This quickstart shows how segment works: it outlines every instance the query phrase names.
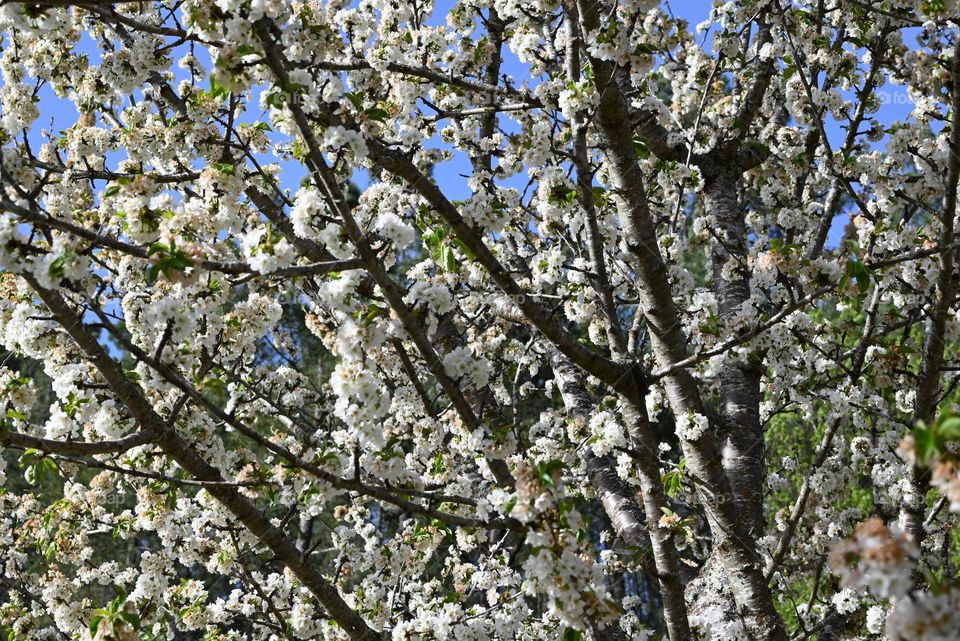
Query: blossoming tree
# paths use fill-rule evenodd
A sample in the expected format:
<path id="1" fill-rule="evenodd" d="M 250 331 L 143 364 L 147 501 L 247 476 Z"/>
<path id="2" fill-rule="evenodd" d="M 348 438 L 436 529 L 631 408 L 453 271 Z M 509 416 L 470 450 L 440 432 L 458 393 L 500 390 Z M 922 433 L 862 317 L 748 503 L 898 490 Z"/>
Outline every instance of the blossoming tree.
<path id="1" fill-rule="evenodd" d="M 5 356 L 0 374 L 0 624 L 7 639 L 625 640 L 955 639 L 960 623 L 956 514 L 960 509 L 957 400 L 958 274 L 954 233 L 960 172 L 960 47 L 957 0 L 740 0 L 715 4 L 708 22 L 694 27 L 651 0 L 466 0 L 441 8 L 426 0 L 162 0 L 130 2 L 3 0 L 0 102 L 0 334 Z M 880 107 L 894 95 L 908 104 L 896 121 Z"/>

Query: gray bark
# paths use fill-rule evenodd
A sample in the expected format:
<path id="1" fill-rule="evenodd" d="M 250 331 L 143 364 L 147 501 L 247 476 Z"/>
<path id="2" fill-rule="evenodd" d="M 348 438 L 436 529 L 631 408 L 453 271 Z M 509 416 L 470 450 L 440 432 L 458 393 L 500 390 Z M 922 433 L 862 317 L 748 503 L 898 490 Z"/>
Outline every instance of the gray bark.
<path id="1" fill-rule="evenodd" d="M 687 357 L 686 340 L 658 245 L 655 226 L 649 210 L 632 138 L 628 135 L 628 110 L 622 93 L 616 85 L 612 65 L 593 58 L 592 64 L 601 101 L 597 113 L 611 170 L 611 178 L 617 197 L 624 233 L 636 263 L 641 312 L 646 318 L 655 357 L 660 367 L 665 368 Z M 753 638 L 775 641 L 785 641 L 787 636 L 762 572 L 758 553 L 744 526 L 740 512 L 732 498 L 732 488 L 719 458 L 720 445 L 714 434 L 709 433 L 694 441 L 682 440 L 681 445 L 710 524 L 717 553 L 729 574 L 731 587 L 749 632 Z M 678 370 L 663 379 L 668 399 L 675 416 L 682 417 L 689 413 L 704 413 L 695 378 L 686 370 Z M 596 11 L 582 3 L 580 7 L 582 19 L 586 11 Z"/>
<path id="2" fill-rule="evenodd" d="M 759 417 L 761 365 L 757 359 L 728 356 L 720 377 L 720 415 L 725 428 L 723 462 L 749 535 L 757 539 L 763 532 L 764 445 L 763 432 Z M 743 209 L 739 202 L 739 176 L 734 172 L 723 172 L 707 178 L 704 193 L 706 212 L 710 219 L 711 240 L 710 253 L 714 292 L 717 300 L 719 316 L 726 326 L 737 316 L 750 295 L 747 240 Z M 731 260 L 736 267 L 724 277 L 724 269 Z"/>

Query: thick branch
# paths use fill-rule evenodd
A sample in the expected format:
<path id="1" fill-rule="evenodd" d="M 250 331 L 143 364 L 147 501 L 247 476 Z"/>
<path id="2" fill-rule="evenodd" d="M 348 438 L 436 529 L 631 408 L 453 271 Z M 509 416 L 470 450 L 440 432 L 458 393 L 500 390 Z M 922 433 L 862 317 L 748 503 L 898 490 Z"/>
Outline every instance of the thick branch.
<path id="1" fill-rule="evenodd" d="M 935 303 L 926 325 L 922 361 L 917 383 L 914 407 L 914 420 L 930 424 L 936 419 L 941 380 L 941 372 L 946 344 L 946 328 L 954 298 L 956 284 L 954 274 L 954 250 L 940 252 Z M 950 112 L 952 116 L 949 145 L 947 173 L 945 179 L 943 206 L 939 214 L 940 226 L 939 247 L 949 247 L 953 245 L 955 223 L 957 214 L 958 184 L 960 180 L 960 37 L 957 37 L 952 59 L 952 96 Z M 911 492 L 905 499 L 901 514 L 904 528 L 919 546 L 924 536 L 925 497 L 928 486 L 926 472 L 915 465 L 910 472 Z"/>
<path id="2" fill-rule="evenodd" d="M 59 441 L 0 429 L 0 445 L 24 449 L 35 449 L 52 454 L 71 456 L 85 456 L 122 453 L 134 448 L 151 442 L 153 435 L 149 430 L 145 429 L 120 439 L 95 442 Z"/>
<path id="3" fill-rule="evenodd" d="M 79 315 L 70 307 L 59 293 L 42 287 L 30 273 L 24 273 L 23 277 L 37 293 L 42 301 L 111 387 L 118 400 L 126 406 L 131 415 L 153 435 L 154 442 L 194 478 L 209 483 L 206 490 L 221 503 L 286 566 L 296 575 L 354 641 L 380 641 L 381 635 L 369 627 L 362 617 L 350 608 L 334 586 L 329 583 L 314 566 L 305 561 L 297 548 L 249 499 L 230 487 L 223 485 L 224 480 L 220 472 L 199 455 L 196 448 L 182 439 L 173 427 L 167 426 L 136 386 L 128 379 L 120 366 L 111 358 L 84 325 Z"/>

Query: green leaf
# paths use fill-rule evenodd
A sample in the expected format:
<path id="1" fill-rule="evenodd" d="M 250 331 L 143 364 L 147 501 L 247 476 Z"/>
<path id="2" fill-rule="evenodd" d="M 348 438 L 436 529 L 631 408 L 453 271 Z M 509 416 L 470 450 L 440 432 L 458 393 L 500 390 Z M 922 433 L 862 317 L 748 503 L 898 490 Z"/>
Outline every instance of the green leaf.
<path id="1" fill-rule="evenodd" d="M 65 273 L 66 256 L 60 255 L 53 261 L 52 261 L 48 267 L 48 272 L 51 277 L 57 280 L 61 279 Z"/>
<path id="2" fill-rule="evenodd" d="M 444 271 L 451 272 L 455 272 L 459 271 L 459 265 L 452 245 L 457 243 L 457 238 L 450 242 L 446 242 L 446 232 L 440 227 L 422 235 L 422 241 L 425 247 L 429 252 L 432 260 Z"/>
<path id="3" fill-rule="evenodd" d="M 947 417 L 940 422 L 937 427 L 937 436 L 944 442 L 960 440 L 960 417 L 947 415 Z"/>
<path id="4" fill-rule="evenodd" d="M 27 448 L 19 458 L 19 464 L 24 465 L 30 464 L 43 457 L 43 453 L 39 450 L 32 448 Z"/>
<path id="5" fill-rule="evenodd" d="M 664 474 L 662 479 L 665 493 L 672 498 L 676 496 L 683 488 L 682 482 L 683 478 L 681 473 L 678 471 L 670 471 Z"/>
<path id="6" fill-rule="evenodd" d="M 546 462 L 539 462 L 536 466 L 536 470 L 541 481 L 546 487 L 554 487 L 554 475 L 559 472 L 567 468 L 567 465 L 562 461 L 554 459 Z"/>
<path id="7" fill-rule="evenodd" d="M 583 641 L 584 638 L 581 632 L 571 627 L 567 627 L 562 634 L 561 641 Z"/>
<path id="8" fill-rule="evenodd" d="M 96 636 L 97 631 L 101 622 L 102 622 L 105 617 L 101 614 L 96 614 L 91 617 L 89 625 L 89 630 L 91 637 Z"/>
<path id="9" fill-rule="evenodd" d="M 140 626 L 140 620 L 139 615 L 135 612 L 129 612 L 125 611 L 120 614 L 120 618 L 127 622 L 135 630 L 139 630 Z"/>
<path id="10" fill-rule="evenodd" d="M 358 111 L 363 111 L 363 100 L 364 96 L 363 92 L 357 93 L 347 92 L 343 95 L 350 101 L 354 108 Z"/>
<path id="11" fill-rule="evenodd" d="M 577 192 L 575 187 L 574 187 L 561 184 L 553 186 L 548 197 L 548 202 L 557 205 L 566 205 L 573 204 L 576 199 Z"/>
<path id="12" fill-rule="evenodd" d="M 443 270 L 449 272 L 459 272 L 459 265 L 451 245 L 445 242 L 441 247 L 441 259 L 438 263 Z"/>
<path id="13" fill-rule="evenodd" d="M 913 429 L 914 444 L 918 461 L 922 464 L 926 464 L 934 460 L 939 457 L 940 453 L 935 432 L 926 426 L 922 421 L 918 421 L 917 426 Z"/>
<path id="14" fill-rule="evenodd" d="M 865 294 L 869 288 L 872 275 L 869 269 L 861 262 L 855 259 L 849 259 L 846 264 L 845 269 L 845 273 L 840 282 L 841 286 L 845 285 L 851 279 L 855 281 L 859 290 L 861 295 Z"/>
<path id="15" fill-rule="evenodd" d="M 438 451 L 435 455 L 432 468 L 433 474 L 441 474 L 446 471 L 446 468 L 442 452 Z"/>
<path id="16" fill-rule="evenodd" d="M 156 253 L 160 253 L 162 254 L 169 253 L 169 249 L 164 243 L 155 242 L 149 247 L 148 252 L 148 257 Z"/>
<path id="17" fill-rule="evenodd" d="M 950 443 L 960 441 L 960 416 L 956 416 L 949 410 L 942 411 L 934 424 L 928 426 L 924 421 L 917 421 L 911 433 L 914 443 L 915 452 L 918 464 L 925 466 L 929 466 L 950 451 Z"/>
<path id="18" fill-rule="evenodd" d="M 166 493 L 164 503 L 167 508 L 171 510 L 176 509 L 177 503 L 177 491 L 175 485 L 171 484 Z"/>
<path id="19" fill-rule="evenodd" d="M 230 93 L 226 88 L 218 84 L 212 75 L 210 77 L 210 86 L 209 95 L 215 98 L 225 99 L 229 97 Z"/>
<path id="20" fill-rule="evenodd" d="M 379 107 L 372 107 L 364 112 L 368 119 L 380 122 L 386 121 L 391 115 L 385 110 Z"/>
<path id="21" fill-rule="evenodd" d="M 281 109 L 287 101 L 286 95 L 282 92 L 272 92 L 267 96 L 266 100 L 266 104 L 277 109 Z"/>
<path id="22" fill-rule="evenodd" d="M 650 156 L 650 152 L 647 147 L 646 143 L 638 138 L 635 138 L 633 142 L 634 142 L 634 148 L 635 154 L 639 160 L 645 159 Z"/>
<path id="23" fill-rule="evenodd" d="M 466 255 L 468 259 L 473 260 L 475 259 L 475 254 L 467 245 L 462 239 L 458 238 L 453 238 L 452 243 L 457 247 Z"/>
<path id="24" fill-rule="evenodd" d="M 442 229 L 434 229 L 422 235 L 422 241 L 424 245 L 432 254 L 440 245 L 444 237 L 444 233 Z"/>
<path id="25" fill-rule="evenodd" d="M 161 272 L 164 276 L 170 277 L 172 271 L 185 271 L 188 267 L 192 266 L 193 262 L 183 251 L 177 248 L 174 240 L 171 240 L 169 247 L 161 242 L 153 243 L 148 250 L 148 257 L 157 254 L 159 257 L 154 264 L 150 265 L 147 271 L 147 278 L 148 284 L 155 284 Z"/>
<path id="26" fill-rule="evenodd" d="M 378 306 L 374 305 L 370 305 L 366 313 L 363 318 L 364 324 L 369 325 L 377 318 L 386 314 L 387 314 L 387 310 Z"/>

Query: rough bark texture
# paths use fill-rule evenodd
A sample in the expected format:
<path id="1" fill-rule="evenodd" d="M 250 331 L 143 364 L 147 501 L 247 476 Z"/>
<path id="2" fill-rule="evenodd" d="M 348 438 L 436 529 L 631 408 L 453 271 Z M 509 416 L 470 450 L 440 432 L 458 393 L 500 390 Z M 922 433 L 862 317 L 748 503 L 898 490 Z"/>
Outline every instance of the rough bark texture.
<path id="1" fill-rule="evenodd" d="M 636 263 L 640 311 L 645 315 L 655 357 L 660 367 L 667 367 L 687 357 L 686 342 L 662 257 L 657 246 L 655 225 L 649 211 L 632 138 L 627 136 L 628 111 L 623 94 L 616 85 L 614 70 L 610 63 L 592 58 L 591 63 L 601 99 L 597 114 L 611 171 L 611 181 L 616 192 L 621 222 Z M 780 641 L 787 639 L 782 621 L 773 604 L 772 597 L 763 575 L 759 557 L 737 506 L 727 474 L 719 459 L 720 445 L 712 431 L 694 441 L 682 439 L 681 446 L 710 525 L 716 551 L 729 573 L 731 587 L 748 631 L 753 638 Z M 679 370 L 664 379 L 668 400 L 675 416 L 682 417 L 690 413 L 704 413 L 696 381 L 687 370 Z M 582 21 L 596 23 L 595 7 L 580 5 Z"/>
<path id="2" fill-rule="evenodd" d="M 77 123 L 35 158 L 29 79 L 70 88 L 84 56 L 65 55 L 52 74 L 36 74 L 38 56 L 14 74 L 3 142 L 24 163 L 0 161 L 11 350 L 44 356 L 61 409 L 75 372 L 59 366 L 79 362 L 94 379 L 76 401 L 116 399 L 122 421 L 133 422 L 132 435 L 99 442 L 73 439 L 78 434 L 30 422 L 41 410 L 8 391 L 15 408 L 0 427 L 0 448 L 39 449 L 51 461 L 204 489 L 226 508 L 239 552 L 239 531 L 254 535 L 243 545 L 267 564 L 298 578 L 338 637 L 360 641 L 403 635 L 450 596 L 428 586 L 419 604 L 416 583 L 449 577 L 467 607 L 454 625 L 515 616 L 518 625 L 626 641 L 610 610 L 569 608 L 566 590 L 604 574 L 619 584 L 609 591 L 611 608 L 632 590 L 628 566 L 595 564 L 582 536 L 607 542 L 611 527 L 647 573 L 638 595 L 654 577 L 670 641 L 716 638 L 835 640 L 862 633 L 863 614 L 837 614 L 836 588 L 826 573 L 830 531 L 814 526 L 835 511 L 843 523 L 850 503 L 827 489 L 856 475 L 873 490 L 874 509 L 886 522 L 898 519 L 917 545 L 934 556 L 925 529 L 949 529 L 947 495 L 928 508 L 935 452 L 897 476 L 887 452 L 866 451 L 900 437 L 902 426 L 942 419 L 958 386 L 954 323 L 960 290 L 956 230 L 960 184 L 960 42 L 942 7 L 921 7 L 919 18 L 935 20 L 916 49 L 901 47 L 912 17 L 864 5 L 857 17 L 821 0 L 801 15 L 770 2 L 710 17 L 722 24 L 711 55 L 663 3 L 659 10 L 596 0 L 562 0 L 559 7 L 458 6 L 449 30 L 420 33 L 429 8 L 414 6 L 411 15 L 360 11 L 346 19 L 338 62 L 317 59 L 340 39 L 325 30 L 333 14 L 216 6 L 201 17 L 177 8 L 157 17 L 106 3 L 12 2 L 9 41 L 25 52 L 38 36 L 69 47 L 79 27 L 89 27 L 104 55 L 125 50 L 156 53 L 156 72 L 93 79 L 117 96 L 104 106 L 77 87 Z M 262 478 L 247 454 L 322 482 L 321 491 L 357 498 L 346 517 L 375 510 L 388 557 L 395 546 L 422 545 L 406 517 L 428 519 L 445 537 L 431 542 L 446 570 L 407 564 L 374 616 L 357 601 L 360 583 L 381 585 L 395 569 L 375 562 L 347 583 L 328 578 L 314 553 L 328 538 L 320 517 L 274 519 L 282 507 L 247 489 L 299 481 Z M 231 307 L 216 306 L 224 295 L 297 291 L 325 308 L 307 318 L 307 328 L 351 366 L 343 323 L 351 314 L 371 331 L 353 342 L 363 353 L 356 405 L 380 382 L 392 393 L 391 407 L 358 424 L 342 417 L 354 393 L 340 368 L 326 384 L 285 313 L 267 334 L 237 338 L 215 322 Z M 591 486 L 587 528 L 562 521 L 567 502 L 532 522 L 494 514 L 483 499 L 492 478 L 508 492 L 517 485 L 506 461 L 580 458 L 556 493 Z M 823 431 L 816 452 L 783 462 L 788 487 L 800 485 L 765 533 L 765 444 L 760 406 L 775 403 L 779 422 L 793 414 Z M 268 120 L 291 143 L 273 150 L 281 161 L 292 152 L 325 202 L 281 188 L 273 168 L 260 164 L 261 135 L 249 129 L 248 80 L 267 90 Z M 887 73 L 909 67 L 913 56 L 934 71 L 907 80 L 911 96 L 925 95 L 925 108 L 891 127 L 873 112 Z M 456 201 L 444 180 L 431 179 L 433 151 L 418 144 L 438 134 L 471 161 L 474 199 Z M 687 497 L 664 492 L 666 457 L 647 413 L 647 393 L 666 391 L 665 423 L 676 425 Z M 708 278 L 722 329 L 716 341 L 688 307 L 701 293 L 699 245 L 674 242 L 693 218 L 706 223 Z M 191 81 L 175 91 L 160 54 L 198 45 L 217 60 L 208 93 Z M 577 439 L 600 397 L 616 405 L 628 438 L 606 456 Z M 482 586 L 462 582 L 469 563 L 529 574 L 522 589 L 480 613 Z M 170 309 L 151 318 L 123 305 L 123 322 L 114 303 L 197 295 L 195 342 L 178 344 L 182 328 Z M 780 230 L 791 257 L 781 263 L 774 284 L 751 286 L 751 262 L 770 258 L 751 235 Z M 464 346 L 488 351 L 494 381 L 485 387 L 448 373 L 444 357 Z M 196 440 L 186 425 L 224 427 L 257 447 L 223 463 Z M 245 566 L 243 582 L 256 591 L 271 619 L 247 623 L 289 636 L 286 592 L 264 593 Z M 407 62 L 366 61 L 362 53 L 371 24 L 381 35 L 410 30 L 397 51 Z M 443 225 L 445 244 L 470 264 L 460 271 L 431 263 L 425 227 Z M 951 576 L 947 536 L 939 560 L 927 553 L 916 562 L 915 589 L 927 576 Z M 853 101 L 840 107 L 846 133 L 840 148 L 827 135 L 838 91 L 860 81 Z M 807 610 L 821 603 L 819 623 L 806 616 L 782 620 L 791 593 L 811 586 Z M 827 246 L 834 217 L 849 208 L 861 215 L 836 250 Z M 360 202 L 344 187 L 357 167 L 383 181 Z M 503 73 L 507 44 L 540 78 L 527 83 Z M 450 546 L 441 526 L 486 533 L 486 543 Z M 351 444 L 340 427 L 365 432 L 381 423 L 388 445 L 381 453 L 374 437 Z M 297 236 L 301 213 L 328 225 L 316 242 Z M 777 429 L 770 446 L 815 445 L 801 432 Z M 355 271 L 348 300 L 329 295 L 340 270 Z M 167 472 L 138 469 L 124 451 L 165 461 Z M 496 228 L 473 222 L 484 201 L 503 217 Z M 356 256 L 338 261 L 324 246 L 335 233 Z M 198 140 L 179 167 L 168 166 L 176 142 Z M 372 206 L 399 201 L 402 229 Z M 151 201 L 143 212 L 110 200 L 131 193 Z M 350 450 L 354 469 L 331 472 L 326 462 Z M 850 470 L 843 468 L 841 437 L 856 436 Z M 226 407 L 207 382 L 238 389 Z M 862 156 L 872 143 L 890 142 L 885 159 Z M 678 551 L 681 527 L 694 523 L 696 540 Z M 31 555 L 38 542 L 27 529 L 14 543 Z M 518 438 L 488 455 L 493 432 Z M 220 209 L 213 226 L 193 225 L 199 212 Z M 689 516 L 676 529 L 662 515 L 668 507 Z M 174 207 L 156 213 L 152 194 L 173 197 Z M 115 359 L 98 333 L 106 332 L 126 354 Z M 534 368 L 548 355 L 555 389 Z M 446 286 L 444 300 L 420 293 L 420 285 Z M 279 232 L 295 249 L 295 257 L 271 245 Z M 161 388 L 130 376 L 129 359 Z M 630 456 L 631 479 L 617 473 L 619 456 Z M 139 145 L 131 163 L 108 152 Z M 855 284 L 870 305 L 848 304 Z M 831 326 L 803 316 L 819 306 Z M 521 193 L 513 178 L 525 168 L 530 181 Z M 524 438 L 532 411 L 549 408 Z M 515 372 L 511 403 L 500 380 Z M 83 439 L 108 434 L 84 422 Z M 584 566 L 566 565 L 567 552 L 583 555 Z M 344 94 L 320 70 L 341 75 Z M 911 407 L 902 408 L 904 385 L 914 391 Z M 287 394 L 288 385 L 310 384 L 305 394 Z M 771 294 L 756 316 L 746 306 Z M 192 79 L 207 72 L 185 59 Z M 826 278 L 817 273 L 846 269 L 846 277 Z M 119 96 L 143 109 L 122 111 Z M 576 429 L 563 432 L 563 408 Z M 180 415 L 191 405 L 207 417 Z"/>
<path id="3" fill-rule="evenodd" d="M 631 248 L 637 259 L 641 311 L 646 315 L 659 365 L 668 366 L 686 356 L 686 344 L 647 206 L 632 139 L 623 133 L 629 130 L 628 111 L 609 62 L 590 60 L 602 99 L 598 115 L 613 170 L 613 185 L 619 196 L 622 223 Z M 731 487 L 718 457 L 719 445 L 711 433 L 694 442 L 683 441 L 683 450 L 709 520 L 719 554 L 731 574 L 733 590 L 749 630 L 756 638 L 780 641 L 786 637 L 762 573 L 756 550 L 749 540 L 731 496 Z M 372 159 L 381 167 L 403 178 L 416 189 L 449 224 L 454 234 L 467 245 L 492 278 L 539 330 L 576 364 L 614 387 L 634 409 L 639 420 L 643 405 L 643 386 L 629 365 L 606 360 L 579 344 L 549 313 L 521 289 L 488 248 L 480 235 L 465 220 L 433 181 L 429 180 L 405 157 L 371 139 L 367 144 Z M 402 297 L 364 244 L 363 236 L 350 213 L 340 206 L 340 216 L 363 261 L 406 328 L 424 354 L 415 326 L 402 316 Z M 691 412 L 703 413 L 695 379 L 683 369 L 664 380 L 674 413 L 679 417 Z M 325 176 L 322 155 L 301 109 L 293 103 L 292 110 L 320 184 L 330 200 L 337 202 L 332 177 Z M 283 60 L 273 41 L 269 21 L 258 21 L 256 30 L 267 51 L 267 62 L 282 83 L 288 79 Z M 652 438 L 640 424 L 634 430 L 646 439 L 637 449 L 656 452 Z M 445 384 L 442 368 L 433 372 L 456 405 L 461 393 Z M 653 484 L 660 484 L 657 459 L 644 467 Z M 596 21 L 595 5 L 587 9 Z M 584 4 L 577 4 L 583 17 Z"/>
<path id="4" fill-rule="evenodd" d="M 692 638 L 689 623 L 675 542 L 672 529 L 660 527 L 659 520 L 663 513 L 662 508 L 667 506 L 667 499 L 663 487 L 656 445 L 644 402 L 625 401 L 620 408 L 626 422 L 631 445 L 637 465 L 643 503 L 655 559 L 669 638 L 674 641 Z"/>
<path id="5" fill-rule="evenodd" d="M 729 477 L 737 504 L 741 510 L 748 534 L 755 539 L 763 533 L 764 443 L 759 415 L 761 367 L 757 360 L 731 353 L 720 375 L 720 415 L 725 429 L 723 463 Z M 704 194 L 706 212 L 710 220 L 710 257 L 714 289 L 720 318 L 728 327 L 740 313 L 744 303 L 750 299 L 750 292 L 747 241 L 744 211 L 739 202 L 738 193 L 739 181 L 736 172 L 725 171 L 714 176 L 707 177 Z"/>

